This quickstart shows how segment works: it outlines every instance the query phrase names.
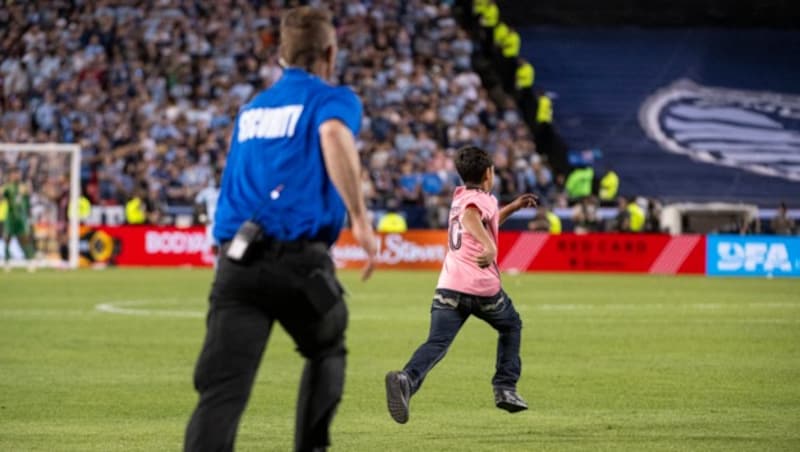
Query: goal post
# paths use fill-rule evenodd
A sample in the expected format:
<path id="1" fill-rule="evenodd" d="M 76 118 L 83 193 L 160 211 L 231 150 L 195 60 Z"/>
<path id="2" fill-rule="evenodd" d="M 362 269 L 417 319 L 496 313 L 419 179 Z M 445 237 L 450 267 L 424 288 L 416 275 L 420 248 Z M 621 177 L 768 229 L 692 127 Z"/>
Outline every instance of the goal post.
<path id="1" fill-rule="evenodd" d="M 8 181 L 8 169 L 13 167 L 21 170 L 24 174 L 24 182 L 31 187 L 31 212 L 29 212 L 35 246 L 34 262 L 37 266 L 78 268 L 79 262 L 79 253 L 80 217 L 78 210 L 81 189 L 80 182 L 81 149 L 78 144 L 56 143 L 7 143 L 0 143 L 0 186 L 4 186 Z M 5 261 L 5 244 L 1 243 L 0 254 Z M 61 255 L 63 246 L 66 245 L 66 256 Z M 21 264 L 17 259 L 11 264 Z"/>

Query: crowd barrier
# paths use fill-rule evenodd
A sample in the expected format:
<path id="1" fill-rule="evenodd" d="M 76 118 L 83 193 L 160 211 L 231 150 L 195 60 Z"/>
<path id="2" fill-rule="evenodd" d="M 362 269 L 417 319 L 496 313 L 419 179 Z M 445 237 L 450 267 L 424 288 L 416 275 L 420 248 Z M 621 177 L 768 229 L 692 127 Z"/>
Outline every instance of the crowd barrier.
<path id="1" fill-rule="evenodd" d="M 800 276 L 800 238 L 769 236 L 630 234 L 569 234 L 553 235 L 515 231 L 501 231 L 497 260 L 501 270 L 507 272 L 600 272 L 666 274 L 688 274 L 716 276 Z M 85 228 L 82 232 L 81 250 L 84 264 L 98 263 L 126 266 L 212 266 L 215 258 L 210 253 L 205 227 L 182 228 L 170 227 L 118 226 L 110 227 Z M 377 267 L 384 269 L 439 270 L 450 242 L 446 230 L 416 230 L 401 234 L 388 234 L 379 236 Z M 330 252 L 338 268 L 349 269 L 362 268 L 367 257 L 346 229 Z"/>

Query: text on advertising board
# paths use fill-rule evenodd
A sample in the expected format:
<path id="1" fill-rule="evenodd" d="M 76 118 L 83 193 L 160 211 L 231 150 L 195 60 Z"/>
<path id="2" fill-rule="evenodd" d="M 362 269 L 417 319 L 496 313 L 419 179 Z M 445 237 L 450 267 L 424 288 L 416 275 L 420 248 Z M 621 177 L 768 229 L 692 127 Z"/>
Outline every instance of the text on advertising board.
<path id="1" fill-rule="evenodd" d="M 383 236 L 379 236 L 378 243 L 377 264 L 382 267 L 413 268 L 428 268 L 435 269 L 439 268 L 446 254 L 446 234 L 442 231 L 415 231 L 405 234 L 390 234 Z M 357 268 L 366 261 L 366 256 L 363 250 L 355 243 L 349 231 L 345 231 L 332 249 L 331 254 L 334 261 L 339 268 Z"/>
<path id="2" fill-rule="evenodd" d="M 800 275 L 800 239 L 788 237 L 760 236 L 709 236 L 707 252 L 709 275 L 772 276 L 781 276 Z"/>

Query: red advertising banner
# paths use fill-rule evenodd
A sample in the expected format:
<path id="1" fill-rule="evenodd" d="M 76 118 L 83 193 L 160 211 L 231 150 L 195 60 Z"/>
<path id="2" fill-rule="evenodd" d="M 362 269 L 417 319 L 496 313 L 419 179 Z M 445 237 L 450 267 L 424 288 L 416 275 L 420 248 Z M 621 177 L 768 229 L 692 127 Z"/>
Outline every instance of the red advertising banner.
<path id="1" fill-rule="evenodd" d="M 705 250 L 706 238 L 698 235 L 598 234 L 577 235 L 573 234 L 552 235 L 526 232 L 501 231 L 498 260 L 501 271 L 625 272 L 667 274 L 704 274 L 706 262 Z M 85 263 L 106 263 L 123 266 L 211 266 L 214 261 L 204 227 L 177 228 L 173 227 L 120 226 L 112 227 L 84 228 L 81 243 L 82 258 Z M 378 268 L 439 270 L 447 250 L 447 232 L 440 230 L 416 230 L 401 234 L 379 235 Z M 366 256 L 346 229 L 331 250 L 331 255 L 338 268 L 353 269 L 362 268 Z"/>
<path id="2" fill-rule="evenodd" d="M 82 250 L 86 251 L 84 258 L 96 263 L 108 263 L 121 266 L 213 266 L 214 259 L 204 227 L 179 228 L 175 227 L 126 226 L 107 227 L 91 228 L 82 234 Z"/>
<path id="3" fill-rule="evenodd" d="M 571 234 L 553 235 L 524 232 L 503 232 L 500 237 L 498 262 L 502 271 L 570 271 L 593 272 L 619 272 L 669 274 L 705 274 L 705 237 L 700 235 L 630 234 L 591 234 L 581 235 Z"/>
<path id="4" fill-rule="evenodd" d="M 572 234 L 553 235 L 524 232 L 502 231 L 500 235 L 498 262 L 502 271 L 546 271 L 619 272 L 669 274 L 705 274 L 705 237 L 699 235 L 599 234 L 576 235 Z M 439 270 L 447 247 L 446 231 L 411 231 L 404 234 L 388 234 L 379 239 L 378 268 L 419 269 Z M 338 268 L 359 268 L 364 265 L 365 255 L 346 230 L 331 252 Z"/>

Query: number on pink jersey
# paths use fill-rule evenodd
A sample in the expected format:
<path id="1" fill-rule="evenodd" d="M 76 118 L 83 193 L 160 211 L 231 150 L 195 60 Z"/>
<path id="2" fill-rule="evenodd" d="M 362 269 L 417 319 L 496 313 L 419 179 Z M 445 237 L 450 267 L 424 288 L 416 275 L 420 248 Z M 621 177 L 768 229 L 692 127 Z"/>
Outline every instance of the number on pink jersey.
<path id="1" fill-rule="evenodd" d="M 457 216 L 451 220 L 449 229 L 448 233 L 449 241 L 449 246 L 451 250 L 455 251 L 461 248 L 462 240 L 462 226 L 460 221 Z"/>

